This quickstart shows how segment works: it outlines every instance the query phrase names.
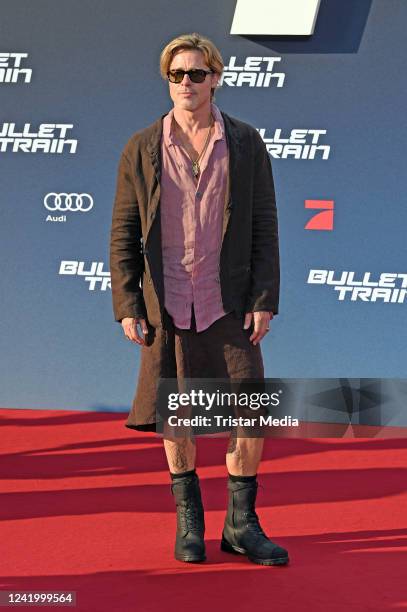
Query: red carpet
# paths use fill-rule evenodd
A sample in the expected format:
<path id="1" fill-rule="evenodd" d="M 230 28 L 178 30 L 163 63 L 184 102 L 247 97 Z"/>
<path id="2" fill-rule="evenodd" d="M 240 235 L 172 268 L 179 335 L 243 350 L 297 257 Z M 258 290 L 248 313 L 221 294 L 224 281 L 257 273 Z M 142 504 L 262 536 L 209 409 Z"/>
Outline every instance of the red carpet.
<path id="1" fill-rule="evenodd" d="M 138 433 L 124 428 L 125 414 L 66 411 L 0 410 L 2 429 L 0 514 L 1 520 L 0 590 L 77 591 L 77 610 L 127 612 L 229 610 L 295 611 L 392 610 L 407 608 L 406 568 L 407 534 L 407 440 L 399 438 L 381 439 L 267 439 L 259 477 L 258 512 L 266 533 L 289 551 L 291 562 L 287 567 L 262 567 L 218 550 L 227 499 L 224 459 L 225 439 L 198 439 L 198 460 L 206 518 L 207 562 L 197 565 L 182 564 L 172 558 L 175 527 L 175 515 L 162 443 L 155 435 Z"/>

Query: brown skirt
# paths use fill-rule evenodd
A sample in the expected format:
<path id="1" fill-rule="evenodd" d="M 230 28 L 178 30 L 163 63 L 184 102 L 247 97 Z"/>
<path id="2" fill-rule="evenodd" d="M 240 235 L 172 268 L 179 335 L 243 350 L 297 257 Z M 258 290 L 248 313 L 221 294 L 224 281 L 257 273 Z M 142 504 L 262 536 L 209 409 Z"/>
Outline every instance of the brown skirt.
<path id="1" fill-rule="evenodd" d="M 182 379 L 189 378 L 253 379 L 264 380 L 264 368 L 260 344 L 254 345 L 248 340 L 254 328 L 252 324 L 247 330 L 243 329 L 244 318 L 236 315 L 234 311 L 223 316 L 201 332 L 197 332 L 194 311 L 192 306 L 191 329 L 180 329 L 173 324 L 170 315 L 164 310 L 167 321 L 164 327 L 154 328 L 150 326 L 145 345 L 141 345 L 141 360 L 135 396 L 125 426 L 129 428 L 144 431 L 156 431 L 158 400 L 158 381 L 162 378 L 177 380 L 181 388 Z"/>

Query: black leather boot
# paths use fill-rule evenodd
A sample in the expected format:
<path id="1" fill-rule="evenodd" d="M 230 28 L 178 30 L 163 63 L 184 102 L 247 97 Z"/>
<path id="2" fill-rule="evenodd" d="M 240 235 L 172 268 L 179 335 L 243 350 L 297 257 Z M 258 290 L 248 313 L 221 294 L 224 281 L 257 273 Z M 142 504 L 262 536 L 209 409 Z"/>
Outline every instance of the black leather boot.
<path id="1" fill-rule="evenodd" d="M 177 516 L 177 527 L 175 547 L 175 559 L 186 562 L 198 562 L 206 560 L 204 538 L 205 527 L 204 520 L 204 511 L 202 503 L 198 474 L 191 475 L 174 479 L 171 485 L 171 490 L 176 502 Z"/>
<path id="2" fill-rule="evenodd" d="M 229 503 L 222 536 L 221 549 L 226 552 L 246 555 L 252 562 L 263 565 L 283 565 L 289 562 L 288 551 L 279 546 L 268 538 L 261 527 L 255 510 L 255 506 L 258 484 L 256 480 L 250 481 L 233 481 L 228 478 Z"/>

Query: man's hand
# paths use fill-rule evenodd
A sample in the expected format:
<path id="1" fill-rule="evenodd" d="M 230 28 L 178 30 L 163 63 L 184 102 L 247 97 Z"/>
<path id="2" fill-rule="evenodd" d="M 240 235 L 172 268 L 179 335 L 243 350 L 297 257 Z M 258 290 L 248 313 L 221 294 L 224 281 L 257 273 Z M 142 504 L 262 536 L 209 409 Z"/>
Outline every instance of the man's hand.
<path id="1" fill-rule="evenodd" d="M 266 334 L 270 328 L 270 322 L 273 316 L 273 312 L 263 311 L 258 311 L 254 312 L 249 312 L 245 314 L 245 318 L 244 329 L 248 329 L 252 321 L 252 317 L 254 316 L 254 329 L 249 339 L 255 346 Z"/>
<path id="2" fill-rule="evenodd" d="M 146 320 L 143 318 L 133 318 L 127 317 L 122 319 L 121 323 L 125 336 L 130 340 L 140 345 L 145 345 L 145 339 L 141 337 L 138 332 L 137 325 L 140 325 L 142 333 L 146 336 L 148 334 L 148 330 Z"/>

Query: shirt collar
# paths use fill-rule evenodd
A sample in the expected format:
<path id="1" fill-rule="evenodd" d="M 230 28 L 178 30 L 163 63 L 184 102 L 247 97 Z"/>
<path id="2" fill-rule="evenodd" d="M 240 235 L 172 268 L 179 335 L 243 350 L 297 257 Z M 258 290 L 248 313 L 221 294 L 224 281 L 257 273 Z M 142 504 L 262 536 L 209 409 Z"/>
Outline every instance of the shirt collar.
<path id="1" fill-rule="evenodd" d="M 166 146 L 177 145 L 181 144 L 177 138 L 173 131 L 173 124 L 174 108 L 172 108 L 164 118 L 163 121 L 163 139 Z M 212 101 L 211 106 L 211 110 L 214 120 L 214 130 L 215 140 L 221 140 L 225 139 L 225 129 L 222 115 L 218 107 Z"/>

